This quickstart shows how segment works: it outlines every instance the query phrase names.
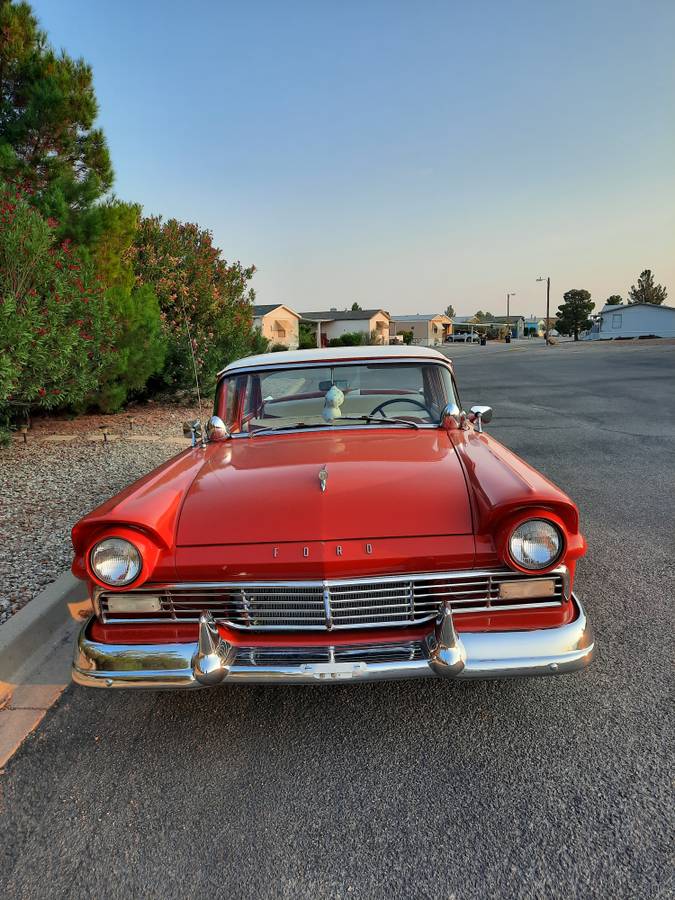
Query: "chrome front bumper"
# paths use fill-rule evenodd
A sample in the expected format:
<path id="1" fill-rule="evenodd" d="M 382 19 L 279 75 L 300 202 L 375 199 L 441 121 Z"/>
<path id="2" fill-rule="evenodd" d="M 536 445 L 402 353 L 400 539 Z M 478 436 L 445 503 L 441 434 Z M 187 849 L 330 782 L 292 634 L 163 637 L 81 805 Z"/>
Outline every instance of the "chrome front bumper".
<path id="1" fill-rule="evenodd" d="M 405 647 L 406 652 L 391 660 L 381 660 L 376 652 L 383 646 L 376 643 L 361 645 L 361 659 L 357 648 L 351 647 L 349 661 L 336 661 L 337 652 L 331 652 L 326 662 L 316 662 L 316 647 L 277 648 L 274 663 L 267 664 L 262 653 L 260 660 L 255 659 L 258 648 L 235 647 L 222 639 L 210 614 L 200 616 L 199 640 L 194 642 L 147 645 L 118 645 L 93 641 L 88 635 L 91 620 L 82 628 L 76 644 L 72 673 L 74 682 L 87 687 L 178 689 L 197 688 L 227 683 L 313 684 L 329 682 L 362 682 L 426 677 L 485 678 L 563 674 L 583 668 L 590 663 L 594 652 L 594 637 L 583 608 L 576 595 L 571 595 L 577 611 L 573 621 L 557 628 L 526 631 L 456 633 L 450 610 L 446 608 L 441 620 L 419 645 L 404 659 L 411 642 L 389 643 L 387 648 Z M 378 661 L 368 660 L 374 654 Z"/>

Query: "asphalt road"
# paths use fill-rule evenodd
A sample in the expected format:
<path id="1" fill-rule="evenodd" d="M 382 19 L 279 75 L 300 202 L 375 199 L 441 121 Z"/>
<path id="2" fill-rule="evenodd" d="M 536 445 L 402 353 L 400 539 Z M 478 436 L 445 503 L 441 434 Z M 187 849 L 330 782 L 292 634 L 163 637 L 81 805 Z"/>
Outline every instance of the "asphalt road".
<path id="1" fill-rule="evenodd" d="M 675 433 L 675 345 L 646 345 L 452 348 L 465 407 L 477 401 L 495 406 L 491 432 L 565 488 L 579 503 L 590 552 L 578 571 L 577 586 L 595 626 L 600 652 L 589 671 L 559 678 L 472 683 L 418 682 L 314 688 L 229 687 L 191 694 L 109 693 L 70 688 L 1 776 L 0 895 L 7 897 L 457 897 L 672 897 L 668 855 L 673 835 L 669 756 L 673 735 L 672 707 L 668 703 L 672 642 Z"/>

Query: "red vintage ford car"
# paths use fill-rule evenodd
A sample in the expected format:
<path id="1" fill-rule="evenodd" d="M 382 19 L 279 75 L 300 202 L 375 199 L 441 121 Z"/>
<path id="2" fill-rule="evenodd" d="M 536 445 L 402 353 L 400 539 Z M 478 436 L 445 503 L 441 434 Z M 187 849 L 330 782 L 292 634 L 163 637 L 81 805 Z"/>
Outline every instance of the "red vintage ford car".
<path id="1" fill-rule="evenodd" d="M 485 432 L 491 408 L 475 406 L 468 415 L 462 409 L 451 363 L 437 351 L 419 347 L 395 346 L 327 349 L 268 354 L 234 361 L 219 375 L 214 412 L 202 434 L 199 422 L 188 426 L 193 445 L 83 518 L 73 527 L 74 573 L 89 583 L 95 613 L 81 630 L 75 652 L 72 678 L 81 685 L 99 687 L 188 688 L 239 682 L 310 683 L 423 677 L 478 678 L 556 674 L 582 669 L 591 659 L 595 642 L 583 608 L 572 590 L 576 561 L 586 552 L 576 506 L 561 490 Z"/>

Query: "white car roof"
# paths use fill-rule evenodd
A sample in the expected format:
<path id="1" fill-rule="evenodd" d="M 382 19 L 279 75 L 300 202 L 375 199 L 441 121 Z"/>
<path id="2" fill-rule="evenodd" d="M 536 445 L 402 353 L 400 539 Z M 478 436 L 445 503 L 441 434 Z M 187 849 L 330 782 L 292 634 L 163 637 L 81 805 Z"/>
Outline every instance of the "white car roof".
<path id="1" fill-rule="evenodd" d="M 406 345 L 370 345 L 366 346 L 318 348 L 260 354 L 235 360 L 218 374 L 221 375 L 241 369 L 315 363 L 327 363 L 368 360 L 379 361 L 430 359 L 450 364 L 449 358 L 430 347 Z"/>

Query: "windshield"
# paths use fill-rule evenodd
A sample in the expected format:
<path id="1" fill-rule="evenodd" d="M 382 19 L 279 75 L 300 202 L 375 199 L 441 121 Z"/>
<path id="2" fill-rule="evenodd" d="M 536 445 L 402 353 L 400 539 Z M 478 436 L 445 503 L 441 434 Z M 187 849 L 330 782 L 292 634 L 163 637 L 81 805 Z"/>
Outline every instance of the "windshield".
<path id="1" fill-rule="evenodd" d="M 263 370 L 226 376 L 220 381 L 216 402 L 216 412 L 233 432 L 253 434 L 259 431 L 309 427 L 335 427 L 365 424 L 375 427 L 399 427 L 438 424 L 445 405 L 456 400 L 449 369 L 442 364 L 416 362 L 396 364 L 375 363 L 303 367 L 297 366 L 269 371 Z"/>

